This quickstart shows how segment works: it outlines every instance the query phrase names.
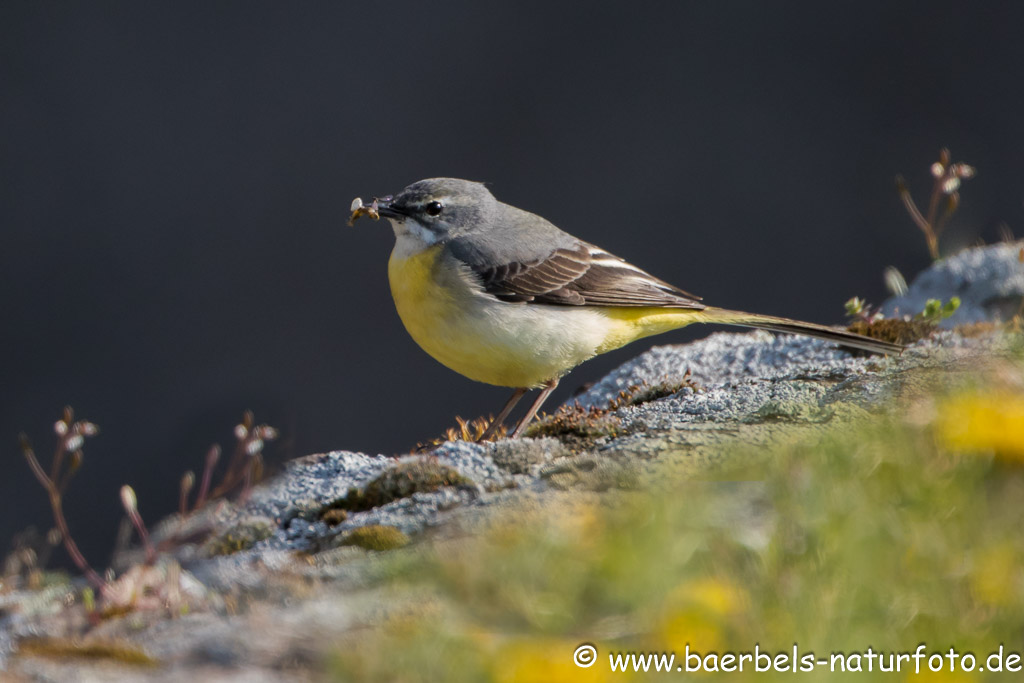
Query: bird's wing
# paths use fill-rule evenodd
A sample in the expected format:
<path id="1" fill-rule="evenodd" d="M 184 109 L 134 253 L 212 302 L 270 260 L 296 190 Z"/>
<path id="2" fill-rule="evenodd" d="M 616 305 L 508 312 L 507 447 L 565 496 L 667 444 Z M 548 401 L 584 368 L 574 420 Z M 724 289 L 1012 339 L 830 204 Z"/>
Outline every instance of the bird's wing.
<path id="1" fill-rule="evenodd" d="M 492 265 L 467 263 L 480 280 L 485 291 L 503 301 L 585 306 L 641 307 L 650 306 L 695 309 L 706 308 L 696 297 L 653 276 L 621 259 L 593 245 L 578 241 L 574 245 L 556 249 L 543 258 Z"/>

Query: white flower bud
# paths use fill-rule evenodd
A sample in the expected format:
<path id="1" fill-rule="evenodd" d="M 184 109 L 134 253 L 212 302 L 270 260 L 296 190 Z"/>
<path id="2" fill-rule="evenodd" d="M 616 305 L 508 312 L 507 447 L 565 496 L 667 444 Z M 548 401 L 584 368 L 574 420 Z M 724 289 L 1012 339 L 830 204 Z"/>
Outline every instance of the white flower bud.
<path id="1" fill-rule="evenodd" d="M 125 509 L 130 512 L 137 510 L 137 497 L 132 487 L 128 485 L 123 485 L 120 490 L 120 495 L 122 503 Z"/>
<path id="2" fill-rule="evenodd" d="M 968 179 L 973 177 L 976 173 L 976 169 L 966 164 L 956 164 L 956 175 L 963 179 Z"/>

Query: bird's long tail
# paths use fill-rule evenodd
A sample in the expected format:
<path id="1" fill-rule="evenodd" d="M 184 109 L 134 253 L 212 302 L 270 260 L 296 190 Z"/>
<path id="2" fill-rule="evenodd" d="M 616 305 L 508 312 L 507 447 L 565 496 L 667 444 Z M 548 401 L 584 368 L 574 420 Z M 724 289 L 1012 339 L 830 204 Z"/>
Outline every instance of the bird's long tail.
<path id="1" fill-rule="evenodd" d="M 776 332 L 808 336 L 818 338 L 836 343 L 842 346 L 882 354 L 898 354 L 904 350 L 902 345 L 872 338 L 837 328 L 785 318 L 743 312 L 719 308 L 709 307 L 700 311 L 705 322 L 763 329 Z"/>

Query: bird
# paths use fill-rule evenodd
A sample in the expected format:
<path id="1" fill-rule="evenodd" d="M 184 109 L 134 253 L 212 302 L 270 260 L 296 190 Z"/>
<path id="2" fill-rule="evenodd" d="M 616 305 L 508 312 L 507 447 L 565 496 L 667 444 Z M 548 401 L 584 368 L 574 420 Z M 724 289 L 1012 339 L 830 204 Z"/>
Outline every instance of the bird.
<path id="1" fill-rule="evenodd" d="M 704 305 L 701 298 L 666 282 L 606 250 L 563 231 L 541 216 L 497 200 L 484 183 L 444 177 L 417 181 L 396 194 L 376 198 L 368 205 L 354 199 L 349 223 L 362 216 L 387 218 L 396 238 L 388 264 L 388 278 L 397 313 L 414 342 L 440 363 L 472 380 L 515 389 L 512 395 L 478 440 L 491 440 L 527 391 L 540 388 L 540 393 L 512 430 L 511 438 L 519 438 L 565 374 L 589 359 L 637 340 L 697 323 L 715 323 L 817 337 L 847 347 L 883 354 L 900 353 L 902 346 L 819 324 Z"/>

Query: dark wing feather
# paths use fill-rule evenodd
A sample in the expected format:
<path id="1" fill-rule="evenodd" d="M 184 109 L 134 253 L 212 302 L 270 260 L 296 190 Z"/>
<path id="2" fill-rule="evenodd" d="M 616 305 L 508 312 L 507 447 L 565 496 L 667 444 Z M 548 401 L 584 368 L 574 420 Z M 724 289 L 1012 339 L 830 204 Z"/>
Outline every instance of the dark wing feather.
<path id="1" fill-rule="evenodd" d="M 654 306 L 696 309 L 706 308 L 696 297 L 632 266 L 623 260 L 586 243 L 579 242 L 571 247 L 557 249 L 544 258 L 526 262 L 505 263 L 497 266 L 469 265 L 479 277 L 485 291 L 503 301 L 569 305 L 586 305 L 632 307 Z"/>

